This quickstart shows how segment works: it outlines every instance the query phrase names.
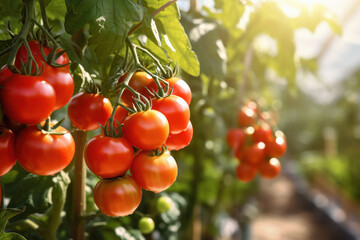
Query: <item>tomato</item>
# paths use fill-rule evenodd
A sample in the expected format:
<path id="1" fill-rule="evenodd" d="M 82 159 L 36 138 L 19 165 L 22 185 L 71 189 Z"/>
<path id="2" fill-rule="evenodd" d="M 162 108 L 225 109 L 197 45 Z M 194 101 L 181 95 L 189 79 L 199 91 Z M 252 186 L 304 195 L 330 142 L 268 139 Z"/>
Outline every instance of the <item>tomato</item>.
<path id="1" fill-rule="evenodd" d="M 155 225 L 155 224 L 152 218 L 146 217 L 142 217 L 139 221 L 138 223 L 138 227 L 141 233 L 144 234 L 148 234 L 154 231 Z"/>
<path id="2" fill-rule="evenodd" d="M 174 95 L 178 96 L 182 98 L 186 101 L 189 106 L 191 101 L 192 95 L 191 90 L 188 84 L 182 79 L 175 77 L 171 78 L 164 80 L 169 83 L 169 92 L 172 88 L 173 90 L 172 95 Z M 155 81 L 154 80 L 149 84 L 148 89 L 152 92 L 156 92 L 158 91 L 158 87 Z M 151 94 L 148 92 L 144 95 L 146 96 L 150 99 Z M 166 85 L 160 82 L 160 83 L 163 87 Z"/>
<path id="3" fill-rule="evenodd" d="M 102 213 L 109 216 L 115 217 L 119 217 L 129 215 L 133 213 L 140 204 L 142 197 L 142 191 L 141 189 L 131 176 L 125 175 L 124 177 L 113 179 L 101 179 L 97 184 L 94 189 L 93 194 L 95 203 Z"/>
<path id="4" fill-rule="evenodd" d="M 9 77 L 13 74 L 9 68 L 8 69 L 7 65 L 5 65 L 1 68 L 0 73 L 0 85 Z"/>
<path id="5" fill-rule="evenodd" d="M 266 161 L 262 163 L 259 167 L 259 171 L 262 177 L 270 179 L 275 177 L 280 173 L 281 169 L 281 165 L 280 161 L 276 158 L 272 158 L 268 161 Z"/>
<path id="6" fill-rule="evenodd" d="M 245 105 L 245 108 L 248 108 L 254 111 L 255 113 L 258 112 L 258 107 L 256 102 L 249 100 L 245 103 L 244 107 Z"/>
<path id="7" fill-rule="evenodd" d="M 166 196 L 162 196 L 157 199 L 156 206 L 157 211 L 160 213 L 168 212 L 170 210 L 174 203 L 173 203 L 172 199 Z"/>
<path id="8" fill-rule="evenodd" d="M 281 157 L 285 154 L 287 147 L 287 145 L 286 140 L 284 136 L 279 136 L 274 139 L 266 144 L 266 155 L 270 157 L 280 158 Z"/>
<path id="9" fill-rule="evenodd" d="M 189 107 L 185 101 L 180 97 L 173 95 L 167 97 L 153 100 L 152 105 L 152 109 L 156 110 L 164 114 L 168 120 L 171 134 L 176 134 L 184 131 L 187 127 L 190 120 L 190 111 Z"/>
<path id="10" fill-rule="evenodd" d="M 49 117 L 55 107 L 56 97 L 54 89 L 42 76 L 30 76 L 18 74 L 12 74 L 3 84 L 3 88 L 0 89 L 0 94 L 1 100 L 5 114 L 12 120 L 20 123 L 33 124 L 39 123 Z"/>
<path id="11" fill-rule="evenodd" d="M 88 168 L 96 175 L 103 178 L 111 178 L 118 177 L 126 173 L 126 172 L 130 167 L 133 160 L 133 151 L 132 146 L 127 139 L 123 137 L 115 138 L 99 135 L 92 138 L 88 143 L 85 149 L 85 158 Z"/>
<path id="12" fill-rule="evenodd" d="M 244 144 L 246 137 L 246 136 L 243 130 L 238 128 L 232 128 L 234 129 L 230 129 L 227 131 L 227 135 L 226 138 L 227 142 L 232 149 L 235 149 L 240 147 Z"/>
<path id="13" fill-rule="evenodd" d="M 165 190 L 171 186 L 175 181 L 177 177 L 178 169 L 177 164 L 175 160 L 169 153 L 170 152 L 165 152 L 159 156 L 151 156 L 146 152 L 143 151 L 135 156 L 133 163 L 130 169 L 131 174 L 136 182 L 140 185 L 139 186 L 149 191 L 157 193 Z"/>
<path id="14" fill-rule="evenodd" d="M 245 107 L 245 108 L 240 109 L 238 113 L 238 122 L 241 127 L 247 127 L 252 125 L 255 124 L 255 113 L 253 109 Z"/>
<path id="15" fill-rule="evenodd" d="M 268 124 L 264 124 L 260 126 L 256 126 L 252 135 L 252 138 L 254 142 L 263 142 L 266 144 L 272 140 L 273 138 L 273 132 L 271 128 Z"/>
<path id="16" fill-rule="evenodd" d="M 115 116 L 114 117 L 115 121 L 120 122 L 118 123 L 123 124 L 126 118 L 129 114 L 129 111 L 124 108 L 120 106 L 118 106 L 115 112 Z M 127 106 L 129 105 L 122 103 Z"/>
<path id="17" fill-rule="evenodd" d="M 265 159 L 265 144 L 262 142 L 258 142 L 260 143 L 255 143 L 251 145 L 247 146 L 244 147 L 243 152 L 243 160 L 248 163 L 254 165 L 258 165 L 264 161 Z"/>
<path id="18" fill-rule="evenodd" d="M 14 134 L 9 130 L 5 128 L 0 127 L 0 154 L 1 158 L 0 165 L 0 176 L 2 176 L 11 170 L 14 165 L 15 165 L 16 161 L 15 156 L 14 139 Z"/>
<path id="19" fill-rule="evenodd" d="M 73 126 L 81 130 L 86 131 L 94 130 L 100 128 L 99 124 L 104 125 L 109 117 L 111 116 L 112 110 L 112 106 L 110 100 L 106 98 L 99 94 L 95 94 L 91 93 L 81 92 L 72 97 L 69 103 L 68 108 L 68 115 L 71 122 Z"/>
<path id="20" fill-rule="evenodd" d="M 45 78 L 45 80 L 51 84 L 55 91 L 56 97 L 56 99 L 55 110 L 59 109 L 68 103 L 72 96 L 74 91 L 74 82 L 72 76 L 69 71 L 65 68 L 59 68 L 53 67 L 50 65 L 45 65 L 45 68 L 43 73 L 41 76 Z"/>
<path id="21" fill-rule="evenodd" d="M 154 110 L 149 110 L 147 111 L 139 112 L 128 116 L 125 120 L 123 128 L 126 137 L 134 147 L 145 150 L 151 150 L 156 149 L 164 145 L 169 135 L 169 124 L 165 116 L 161 112 Z"/>
<path id="22" fill-rule="evenodd" d="M 5 115 L 4 115 L 3 119 L 3 123 L 6 127 L 7 128 L 11 130 L 15 135 L 27 126 L 26 124 L 16 122 L 10 119 Z"/>
<path id="23" fill-rule="evenodd" d="M 45 60 L 42 55 L 41 48 L 40 50 L 39 42 L 35 40 L 32 40 L 28 42 L 30 48 L 33 56 L 39 68 L 41 67 L 43 62 L 45 65 Z M 18 50 L 16 56 L 15 62 L 15 66 L 19 69 L 21 68 L 21 61 L 25 63 L 28 61 L 28 53 L 25 46 L 23 44 Z M 55 62 L 61 65 L 69 64 L 69 59 L 66 53 L 63 53 Z M 45 55 L 47 56 L 52 50 L 53 49 L 48 47 L 44 46 L 43 45 L 43 50 Z M 62 49 L 58 49 L 57 53 L 58 53 L 63 50 Z M 69 65 L 68 65 L 66 67 L 68 71 L 70 67 Z"/>
<path id="24" fill-rule="evenodd" d="M 18 161 L 22 167 L 33 174 L 42 175 L 52 175 L 57 173 L 64 169 L 71 161 L 75 152 L 75 144 L 72 135 L 67 130 L 62 127 L 58 127 L 54 132 L 61 133 L 65 133 L 62 135 L 43 134 L 36 126 L 29 126 L 24 129 L 16 136 L 15 145 L 15 154 Z"/>
<path id="25" fill-rule="evenodd" d="M 177 134 L 169 134 L 169 136 L 167 140 L 166 139 L 166 143 L 168 150 L 179 150 L 184 148 L 189 145 L 192 139 L 193 135 L 193 127 L 191 123 L 191 121 L 189 121 L 187 128 L 183 131 Z"/>
<path id="26" fill-rule="evenodd" d="M 149 85 L 152 81 L 152 77 L 148 74 L 145 72 L 135 72 L 133 76 L 131 78 L 129 84 L 129 86 L 141 94 L 143 94 L 147 92 L 146 87 L 150 86 Z M 126 103 L 131 106 L 134 101 L 133 97 L 135 96 L 127 89 L 125 89 L 121 97 L 122 100 Z M 120 83 L 126 79 L 127 74 L 125 74 L 119 79 L 119 83 Z"/>
<path id="27" fill-rule="evenodd" d="M 244 182 L 248 182 L 253 180 L 256 176 L 257 172 L 257 168 L 247 163 L 241 163 L 236 169 L 236 175 L 239 180 Z"/>

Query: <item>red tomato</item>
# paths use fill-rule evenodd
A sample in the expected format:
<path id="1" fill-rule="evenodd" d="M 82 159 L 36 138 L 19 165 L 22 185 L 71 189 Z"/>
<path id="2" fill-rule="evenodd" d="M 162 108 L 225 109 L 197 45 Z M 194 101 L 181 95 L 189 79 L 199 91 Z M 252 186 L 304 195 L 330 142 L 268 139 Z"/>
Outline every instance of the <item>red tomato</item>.
<path id="1" fill-rule="evenodd" d="M 42 55 L 39 45 L 39 42 L 35 40 L 32 40 L 28 42 L 30 48 L 33 56 L 39 68 L 41 67 L 43 62 L 45 65 L 45 60 Z M 21 61 L 25 63 L 28 61 L 28 53 L 25 46 L 23 44 L 18 50 L 16 56 L 15 62 L 15 66 L 19 69 L 21 68 Z M 68 64 L 69 64 L 69 59 L 66 53 L 63 53 L 56 61 L 56 63 L 63 65 Z M 44 46 L 43 45 L 43 50 L 45 55 L 47 56 L 52 50 L 53 49 L 48 47 Z M 69 65 L 68 65 L 66 67 L 68 71 L 70 67 Z M 56 52 L 58 53 L 63 50 L 61 49 L 60 49 Z"/>
<path id="2" fill-rule="evenodd" d="M 173 90 L 172 95 L 174 95 L 178 96 L 182 98 L 186 101 L 189 106 L 191 101 L 192 95 L 191 90 L 188 84 L 183 80 L 179 78 L 175 77 L 172 78 L 166 79 L 166 80 L 169 84 L 169 92 L 172 88 Z M 157 92 L 158 90 L 158 88 L 156 82 L 155 83 L 154 79 L 148 87 L 149 90 L 151 90 L 151 92 Z M 151 99 L 151 95 L 148 91 L 145 95 L 146 96 L 150 99 Z M 161 84 L 164 88 L 165 84 L 162 83 Z"/>
<path id="3" fill-rule="evenodd" d="M 238 113 L 238 122 L 241 127 L 247 127 L 255 124 L 255 114 L 254 110 L 250 108 L 245 107 L 241 109 L 240 109 Z"/>
<path id="4" fill-rule="evenodd" d="M 243 130 L 238 128 L 232 128 L 234 129 L 230 129 L 227 131 L 227 135 L 226 138 L 227 142 L 232 149 L 238 148 L 243 146 L 244 142 L 245 142 L 246 136 Z"/>
<path id="5" fill-rule="evenodd" d="M 249 164 L 255 165 L 259 165 L 261 163 L 265 160 L 265 144 L 262 142 L 258 142 L 260 143 L 255 143 L 251 145 L 247 146 L 244 147 L 243 152 L 243 160 Z"/>
<path id="6" fill-rule="evenodd" d="M 1 68 L 0 73 L 0 85 L 8 78 L 13 74 L 11 71 L 7 66 L 8 65 L 5 65 Z"/>
<path id="7" fill-rule="evenodd" d="M 123 124 L 126 118 L 129 114 L 129 111 L 124 108 L 120 106 L 118 106 L 115 112 L 115 116 L 114 117 L 115 121 L 120 122 L 118 123 Z M 123 104 L 127 106 L 127 104 L 124 104 L 123 102 Z"/>
<path id="8" fill-rule="evenodd" d="M 158 99 L 154 99 L 152 103 L 152 109 L 160 112 L 164 114 L 168 120 L 171 134 L 176 134 L 184 131 L 187 127 L 190 120 L 190 111 L 189 107 L 185 101 L 180 97 L 173 95 L 164 98 Z"/>
<path id="9" fill-rule="evenodd" d="M 152 77 L 148 74 L 145 72 L 136 72 L 132 77 L 129 82 L 129 86 L 141 94 L 143 94 L 147 92 L 146 88 L 152 81 Z M 125 89 L 121 97 L 122 100 L 127 104 L 131 106 L 134 101 L 133 97 L 135 96 L 127 89 Z M 119 83 L 120 83 L 126 79 L 127 74 L 125 74 L 119 79 Z"/>
<path id="10" fill-rule="evenodd" d="M 284 136 L 279 136 L 274 139 L 266 144 L 266 155 L 270 157 L 280 158 L 281 157 L 285 154 L 287 147 L 287 145 L 286 140 Z"/>
<path id="11" fill-rule="evenodd" d="M 19 123 L 14 121 L 10 119 L 5 115 L 4 115 L 3 119 L 3 123 L 6 127 L 7 128 L 11 130 L 15 135 L 27 126 L 27 124 Z"/>
<path id="12" fill-rule="evenodd" d="M 124 126 L 124 132 L 126 137 L 134 147 L 145 150 L 151 150 L 156 149 L 164 145 L 169 135 L 169 124 L 166 118 L 163 114 L 158 111 L 154 110 L 145 111 L 136 113 L 129 116 L 125 119 Z"/>
<path id="13" fill-rule="evenodd" d="M 58 127 L 55 131 L 59 133 L 66 133 L 62 135 L 43 134 L 36 126 L 29 126 L 24 129 L 16 136 L 15 145 L 15 154 L 18 161 L 22 167 L 33 174 L 42 175 L 52 175 L 57 173 L 64 169 L 71 161 L 75 152 L 75 144 L 71 134 L 67 130 L 62 127 Z"/>
<path id="14" fill-rule="evenodd" d="M 81 92 L 72 97 L 69 103 L 68 108 L 68 116 L 74 127 L 84 131 L 88 131 L 100 128 L 99 124 L 104 125 L 109 117 L 111 116 L 112 110 L 112 106 L 110 100 L 106 98 L 99 94 L 95 94 L 91 93 Z"/>
<path id="15" fill-rule="evenodd" d="M 248 182 L 253 180 L 256 176 L 257 172 L 257 168 L 247 163 L 241 163 L 236 169 L 236 175 L 239 180 L 244 182 Z"/>
<path id="16" fill-rule="evenodd" d="M 245 107 L 251 109 L 256 113 L 258 110 L 257 103 L 253 101 L 249 100 L 245 103 Z"/>
<path id="17" fill-rule="evenodd" d="M 88 168 L 96 175 L 103 178 L 111 178 L 118 177 L 126 173 L 126 172 L 130 167 L 133 160 L 134 153 L 133 152 L 132 146 L 126 138 L 122 137 L 118 138 L 114 138 L 101 135 L 99 135 L 92 138 L 88 143 L 85 149 L 85 158 Z"/>
<path id="18" fill-rule="evenodd" d="M 1 100 L 5 114 L 12 120 L 20 123 L 35 124 L 39 123 L 49 117 L 55 107 L 56 97 L 54 89 L 42 76 L 30 76 L 18 74 L 13 74 L 4 82 L 3 86 L 0 90 L 0 94 Z"/>
<path id="19" fill-rule="evenodd" d="M 95 203 L 102 213 L 108 216 L 116 217 L 120 217 L 129 215 L 133 213 L 140 204 L 142 197 L 142 191 L 141 189 L 131 176 L 126 175 L 126 176 L 120 178 L 112 179 L 101 179 L 97 184 L 94 189 L 93 194 Z"/>
<path id="20" fill-rule="evenodd" d="M 174 183 L 177 177 L 178 169 L 175 159 L 171 156 L 169 152 L 165 152 L 159 156 L 150 156 L 147 152 L 143 151 L 135 156 L 133 163 L 130 169 L 131 174 L 140 187 L 146 190 L 158 193 L 167 189 Z"/>
<path id="21" fill-rule="evenodd" d="M 53 67 L 50 65 L 45 65 L 45 68 L 43 73 L 41 76 L 45 78 L 45 80 L 51 84 L 55 91 L 56 95 L 56 99 L 55 110 L 59 109 L 68 103 L 72 96 L 74 91 L 74 82 L 72 76 L 69 71 L 65 68 L 59 68 Z"/>
<path id="22" fill-rule="evenodd" d="M 272 158 L 268 161 L 266 161 L 262 163 L 259 167 L 259 171 L 262 177 L 270 179 L 275 177 L 280 173 L 281 169 L 281 165 L 280 161 L 276 158 Z"/>
<path id="23" fill-rule="evenodd" d="M 167 140 L 166 141 L 167 149 L 171 151 L 172 150 L 179 150 L 184 148 L 189 145 L 192 139 L 193 135 L 193 127 L 191 123 L 191 121 L 189 121 L 187 128 L 183 131 L 177 134 L 169 134 L 169 136 Z"/>
<path id="24" fill-rule="evenodd" d="M 0 165 L 0 176 L 2 176 L 10 171 L 16 162 L 15 156 L 14 141 L 14 136 L 12 132 L 10 130 L 3 128 L 0 127 L 0 154 L 1 158 Z"/>
<path id="25" fill-rule="evenodd" d="M 272 141 L 273 137 L 273 132 L 271 128 L 268 124 L 264 124 L 260 126 L 256 126 L 254 129 L 254 133 L 252 134 L 252 138 L 254 142 L 263 142 L 266 144 L 271 141 Z"/>

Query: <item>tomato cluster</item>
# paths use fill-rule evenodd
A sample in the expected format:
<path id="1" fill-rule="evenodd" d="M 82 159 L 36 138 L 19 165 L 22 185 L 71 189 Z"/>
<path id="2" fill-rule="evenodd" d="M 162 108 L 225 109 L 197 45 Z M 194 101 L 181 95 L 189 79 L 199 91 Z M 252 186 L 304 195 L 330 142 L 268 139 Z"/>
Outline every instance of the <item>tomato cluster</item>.
<path id="1" fill-rule="evenodd" d="M 135 108 L 133 112 L 128 111 L 128 106 L 136 105 L 136 101 L 131 90 L 125 89 L 121 98 L 121 106 L 116 105 L 113 121 L 113 125 L 110 129 L 111 116 L 113 109 L 110 100 L 99 94 L 85 93 L 80 93 L 74 96 L 69 103 L 68 114 L 73 126 L 84 131 L 94 130 L 103 125 L 103 130 L 101 134 L 94 137 L 87 143 L 84 155 L 88 168 L 101 179 L 97 184 L 93 193 L 95 203 L 102 212 L 109 216 L 125 216 L 134 212 L 141 202 L 142 194 L 142 189 L 158 193 L 167 189 L 175 182 L 178 172 L 177 163 L 170 153 L 171 150 L 179 150 L 189 145 L 193 135 L 193 130 L 190 120 L 189 104 L 191 100 L 191 92 L 189 87 L 183 80 L 176 78 L 167 79 L 169 94 L 161 98 L 155 97 L 157 89 L 153 86 L 158 86 L 150 76 L 144 72 L 136 72 L 130 80 L 129 85 L 132 89 L 141 94 L 151 102 L 150 108 L 140 110 Z M 127 174 L 129 169 L 131 175 Z M 124 80 L 123 76 L 120 81 Z M 111 131 L 112 127 L 115 131 Z"/>
<path id="2" fill-rule="evenodd" d="M 237 118 L 240 128 L 233 128 L 228 130 L 227 135 L 227 142 L 232 149 L 233 153 L 240 163 L 236 169 L 237 178 L 241 181 L 248 182 L 254 179 L 259 171 L 261 177 L 270 179 L 275 177 L 281 172 L 281 165 L 279 159 L 281 157 L 285 154 L 287 145 L 285 135 L 279 130 L 274 133 L 273 129 L 266 119 L 262 115 L 255 102 L 249 101 L 239 110 Z"/>
<path id="3" fill-rule="evenodd" d="M 15 57 L 15 68 L 22 69 L 26 66 L 31 69 L 31 73 L 34 74 L 36 67 L 43 70 L 37 75 L 25 75 L 17 73 L 13 73 L 7 66 L 3 66 L 0 72 L 0 98 L 2 107 L 5 115 L 0 132 L 0 153 L 1 157 L 0 176 L 9 171 L 14 164 L 16 159 L 22 167 L 33 174 L 44 175 L 52 175 L 64 169 L 71 161 L 75 152 L 75 143 L 70 133 L 65 129 L 61 127 L 54 129 L 47 123 L 47 129 L 41 127 L 40 123 L 49 118 L 52 112 L 64 106 L 70 99 L 74 90 L 74 82 L 72 76 L 69 71 L 69 60 L 66 53 L 62 53 L 56 60 L 56 67 L 47 63 L 42 53 L 46 56 L 50 54 L 53 49 L 51 47 L 43 46 L 38 41 L 32 40 L 28 42 L 33 58 L 36 62 L 29 62 L 28 53 L 25 46 L 20 46 Z M 58 52 L 62 52 L 61 48 Z"/>

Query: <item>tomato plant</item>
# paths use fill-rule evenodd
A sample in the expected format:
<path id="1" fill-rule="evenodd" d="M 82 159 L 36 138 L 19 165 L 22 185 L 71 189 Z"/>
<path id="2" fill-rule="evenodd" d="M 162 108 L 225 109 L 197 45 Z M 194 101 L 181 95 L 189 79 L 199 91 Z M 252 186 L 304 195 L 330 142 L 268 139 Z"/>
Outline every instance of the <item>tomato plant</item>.
<path id="1" fill-rule="evenodd" d="M 100 128 L 99 124 L 104 125 L 107 120 L 110 116 L 112 111 L 112 106 L 110 100 L 106 98 L 99 94 L 96 94 L 83 92 L 77 94 L 73 96 L 69 103 L 68 110 L 68 115 L 70 120 L 74 127 L 84 131 L 94 130 Z"/>
<path id="2" fill-rule="evenodd" d="M 170 152 L 165 152 L 158 156 L 151 156 L 148 152 L 142 151 L 135 156 L 133 163 L 130 169 L 130 171 L 135 181 L 144 189 L 157 193 L 165 190 L 173 184 L 176 179 L 178 173 L 178 169 L 177 164 L 175 160 L 169 153 Z"/>
<path id="3" fill-rule="evenodd" d="M 143 217 L 139 220 L 138 225 L 138 227 L 142 234 L 148 234 L 154 231 L 155 225 L 155 224 L 152 218 L 147 217 Z"/>
<path id="4" fill-rule="evenodd" d="M 73 137 L 67 130 L 62 127 L 56 128 L 55 132 L 59 134 L 44 133 L 35 126 L 29 126 L 24 129 L 16 136 L 15 145 L 15 152 L 16 158 L 20 165 L 28 171 L 34 174 L 41 175 L 52 175 L 59 172 L 69 165 L 75 153 L 75 145 Z"/>
<path id="5" fill-rule="evenodd" d="M 125 175 L 124 177 L 113 179 L 101 179 L 97 184 L 94 189 L 94 200 L 96 204 L 102 213 L 106 215 L 116 217 L 125 216 L 133 213 L 140 203 L 142 198 L 142 190 L 137 184 L 131 176 Z"/>
<path id="6" fill-rule="evenodd" d="M 173 202 L 170 197 L 164 196 L 162 196 L 158 198 L 156 204 L 156 208 L 158 212 L 162 213 L 166 212 L 170 210 L 174 203 Z"/>
<path id="7" fill-rule="evenodd" d="M 189 145 L 193 137 L 193 127 L 191 123 L 191 121 L 189 121 L 187 128 L 183 131 L 179 133 L 175 134 L 169 134 L 169 136 L 166 141 L 166 143 L 168 150 L 179 150 Z"/>
<path id="8" fill-rule="evenodd" d="M 88 168 L 96 175 L 103 178 L 112 178 L 122 176 L 130 167 L 133 160 L 133 150 L 131 145 L 127 139 L 123 137 L 118 138 L 114 138 L 101 135 L 97 135 L 89 141 L 86 147 L 85 152 L 85 158 Z"/>

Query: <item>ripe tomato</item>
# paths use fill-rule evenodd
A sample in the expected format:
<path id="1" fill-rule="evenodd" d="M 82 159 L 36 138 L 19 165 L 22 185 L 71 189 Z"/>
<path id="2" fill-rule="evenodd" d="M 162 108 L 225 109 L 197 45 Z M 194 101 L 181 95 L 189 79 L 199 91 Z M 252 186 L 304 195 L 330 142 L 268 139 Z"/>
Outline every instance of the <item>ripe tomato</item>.
<path id="1" fill-rule="evenodd" d="M 248 182 L 253 180 L 256 176 L 257 172 L 257 168 L 249 164 L 244 162 L 239 165 L 238 166 L 236 169 L 236 175 L 239 180 L 244 182 Z"/>
<path id="2" fill-rule="evenodd" d="M 251 145 L 247 146 L 244 147 L 243 152 L 243 160 L 249 164 L 255 165 L 259 165 L 261 163 L 265 160 L 265 144 L 262 142 L 258 142 L 260 143 L 255 143 Z"/>
<path id="3" fill-rule="evenodd" d="M 58 133 L 66 133 L 62 135 L 43 134 L 36 126 L 29 126 L 24 129 L 16 136 L 15 145 L 15 154 L 17 159 L 21 166 L 31 173 L 39 175 L 52 175 L 61 171 L 71 162 L 75 152 L 75 144 L 72 135 L 67 130 L 62 127 L 58 127 L 55 131 Z"/>
<path id="4" fill-rule="evenodd" d="M 93 192 L 94 200 L 97 206 L 104 215 L 115 217 L 119 217 L 129 215 L 133 213 L 140 204 L 142 197 L 142 191 L 141 189 L 131 176 L 125 175 L 124 177 L 113 179 L 101 179 L 95 187 Z"/>
<path id="5" fill-rule="evenodd" d="M 71 98 L 73 94 L 74 88 L 74 82 L 72 76 L 69 71 L 65 68 L 59 68 L 53 67 L 50 65 L 45 65 L 45 68 L 43 73 L 41 76 L 45 78 L 45 80 L 51 84 L 55 91 L 56 95 L 56 99 L 55 110 L 59 109 L 62 107 L 67 104 L 67 103 Z"/>
<path id="6" fill-rule="evenodd" d="M 279 136 L 274 139 L 266 144 L 266 155 L 270 157 L 280 158 L 281 157 L 285 154 L 287 146 L 286 139 L 284 136 Z"/>
<path id="7" fill-rule="evenodd" d="M 0 176 L 2 176 L 11 170 L 15 163 L 16 163 L 15 155 L 14 142 L 14 138 L 15 140 L 13 133 L 9 130 L 5 128 L 0 127 L 0 154 L 1 158 L 0 165 Z"/>
<path id="8" fill-rule="evenodd" d="M 268 124 L 264 124 L 260 126 L 256 126 L 252 135 L 252 138 L 254 142 L 263 142 L 266 144 L 272 140 L 273 138 L 273 132 L 271 128 Z"/>
<path id="9" fill-rule="evenodd" d="M 1 68 L 0 73 L 0 85 L 9 77 L 13 74 L 9 68 L 8 69 L 7 65 L 5 65 Z"/>
<path id="10" fill-rule="evenodd" d="M 256 113 L 258 111 L 258 107 L 256 102 L 249 100 L 245 103 L 245 107 L 251 109 Z"/>
<path id="11" fill-rule="evenodd" d="M 85 149 L 85 158 L 88 168 L 96 175 L 103 178 L 111 178 L 118 177 L 126 173 L 126 172 L 130 167 L 133 160 L 133 151 L 132 146 L 127 139 L 123 137 L 115 138 L 105 136 L 101 135 L 97 135 L 90 140 L 87 145 Z"/>
<path id="12" fill-rule="evenodd" d="M 145 150 L 151 150 L 156 149 L 164 145 L 169 135 L 169 124 L 166 118 L 163 114 L 158 111 L 154 110 L 149 110 L 147 111 L 139 112 L 128 116 L 125 120 L 124 125 L 124 132 L 126 137 L 134 147 Z"/>
<path id="13" fill-rule="evenodd" d="M 167 149 L 171 151 L 172 150 L 179 150 L 184 148 L 189 145 L 192 139 L 193 135 L 193 127 L 191 123 L 191 121 L 189 121 L 187 128 L 183 131 L 177 134 L 169 134 L 169 136 L 167 140 L 166 141 Z"/>
<path id="14" fill-rule="evenodd" d="M 120 106 L 118 106 L 115 112 L 115 116 L 114 117 L 115 121 L 120 122 L 118 123 L 123 124 L 126 118 L 129 114 L 128 110 L 127 110 L 124 108 Z M 123 102 L 123 104 L 127 106 L 127 104 L 124 104 Z"/>
<path id="15" fill-rule="evenodd" d="M 164 80 L 167 81 L 169 84 L 169 92 L 172 88 L 173 90 L 172 95 L 174 95 L 178 96 L 182 98 L 186 101 L 189 106 L 191 101 L 192 95 L 191 90 L 188 84 L 183 80 L 179 78 L 175 77 Z M 149 84 L 148 89 L 157 93 L 158 89 L 156 82 L 154 80 Z M 151 99 L 151 95 L 148 91 L 145 95 L 146 96 L 150 99 Z M 162 83 L 161 84 L 164 88 L 165 84 Z"/>
<path id="16" fill-rule="evenodd" d="M 281 169 L 281 165 L 280 161 L 276 158 L 272 158 L 268 161 L 266 161 L 262 163 L 259 167 L 259 171 L 262 177 L 270 179 L 275 177 L 280 173 Z"/>
<path id="17" fill-rule="evenodd" d="M 55 107 L 56 97 L 54 89 L 42 76 L 30 76 L 18 74 L 12 74 L 3 84 L 3 88 L 0 89 L 0 94 L 1 100 L 5 114 L 12 120 L 20 123 L 33 124 L 39 123 L 49 117 Z"/>
<path id="18" fill-rule="evenodd" d="M 68 116 L 74 127 L 84 131 L 88 131 L 100 128 L 99 124 L 104 125 L 109 117 L 111 116 L 112 110 L 112 106 L 110 100 L 106 98 L 99 94 L 95 94 L 91 93 L 81 92 L 72 97 L 69 103 L 68 108 Z"/>
<path id="19" fill-rule="evenodd" d="M 226 138 L 227 142 L 232 149 L 236 149 L 243 146 L 244 142 L 245 142 L 246 136 L 243 130 L 238 128 L 232 128 L 234 129 L 230 129 L 227 131 L 227 135 Z"/>
<path id="20" fill-rule="evenodd" d="M 152 81 L 152 77 L 148 74 L 145 72 L 136 72 L 132 77 L 129 82 L 129 86 L 141 94 L 143 94 L 147 92 L 146 88 L 147 88 Z M 125 89 L 121 97 L 122 100 L 127 104 L 131 106 L 134 101 L 133 99 L 134 95 L 127 89 Z M 119 79 L 119 83 L 120 83 L 126 79 L 127 74 L 125 74 Z"/>
<path id="21" fill-rule="evenodd" d="M 165 98 L 157 99 L 152 100 L 152 109 L 156 110 L 164 114 L 168 120 L 171 134 L 175 134 L 179 133 L 183 131 L 187 128 L 190 118 L 190 111 L 189 107 L 185 101 L 180 97 L 172 95 Z"/>
<path id="22" fill-rule="evenodd" d="M 174 158 L 170 154 L 169 152 L 165 152 L 159 156 L 149 156 L 147 152 L 142 151 L 135 156 L 133 163 L 130 169 L 131 174 L 136 182 L 140 185 L 139 186 L 149 191 L 152 191 L 156 193 L 163 191 L 170 187 L 175 181 L 177 176 L 178 170 L 177 164 Z"/>
<path id="23" fill-rule="evenodd" d="M 45 63 L 45 59 L 43 57 L 40 49 L 39 42 L 35 40 L 32 40 L 28 42 L 30 48 L 33 56 L 39 68 L 40 67 L 41 67 L 43 62 L 44 63 Z M 18 50 L 16 56 L 15 62 L 15 66 L 19 69 L 21 68 L 21 61 L 25 63 L 28 61 L 28 53 L 25 46 L 23 44 Z M 63 53 L 56 61 L 56 63 L 63 65 L 68 64 L 69 64 L 69 59 L 66 53 Z M 45 55 L 47 56 L 52 50 L 53 49 L 48 47 L 44 46 L 43 45 L 43 50 Z M 69 65 L 68 65 L 66 67 L 68 71 L 70 67 Z M 60 49 L 56 52 L 58 53 L 63 50 L 61 49 Z"/>
<path id="24" fill-rule="evenodd" d="M 255 113 L 252 109 L 248 108 L 243 108 L 245 109 L 241 109 L 238 113 L 238 122 L 241 127 L 247 127 L 252 125 L 255 124 Z"/>

